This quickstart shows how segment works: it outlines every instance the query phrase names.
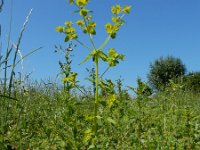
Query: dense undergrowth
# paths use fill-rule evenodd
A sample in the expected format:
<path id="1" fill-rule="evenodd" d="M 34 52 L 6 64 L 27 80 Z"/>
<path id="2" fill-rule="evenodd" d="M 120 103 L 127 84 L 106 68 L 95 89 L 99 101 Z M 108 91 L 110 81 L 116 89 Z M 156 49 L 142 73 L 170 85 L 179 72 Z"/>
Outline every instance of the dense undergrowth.
<path id="1" fill-rule="evenodd" d="M 78 149 L 82 150 L 87 149 L 108 149 L 112 150 L 121 149 L 177 149 L 200 149 L 200 99 L 199 95 L 188 92 L 176 91 L 171 91 L 159 93 L 150 98 L 146 97 L 131 98 L 123 95 L 118 96 L 112 107 L 105 105 L 106 101 L 101 95 L 101 104 L 98 110 L 98 128 L 96 138 L 91 131 L 93 125 L 91 121 L 94 100 L 92 96 L 84 98 L 78 94 L 69 96 L 64 92 L 58 90 L 53 86 L 49 86 L 44 88 L 31 88 L 28 92 L 16 93 L 17 100 L 13 100 L 5 97 L 0 97 L 0 103 L 1 111 L 0 115 L 1 121 L 0 145 L 1 149 L 71 149 L 69 150 Z"/>

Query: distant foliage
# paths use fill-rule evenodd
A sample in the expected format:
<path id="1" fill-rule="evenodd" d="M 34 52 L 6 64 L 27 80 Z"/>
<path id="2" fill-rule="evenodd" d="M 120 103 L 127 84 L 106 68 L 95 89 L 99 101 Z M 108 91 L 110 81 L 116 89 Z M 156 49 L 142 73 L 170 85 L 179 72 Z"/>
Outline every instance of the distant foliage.
<path id="1" fill-rule="evenodd" d="M 189 73 L 189 74 L 185 76 L 183 80 L 184 80 L 184 86 L 186 90 L 189 90 L 193 92 L 198 92 L 199 94 L 200 90 L 200 72 L 192 72 L 194 73 Z"/>
<path id="2" fill-rule="evenodd" d="M 148 75 L 148 78 L 151 85 L 155 90 L 163 90 L 167 86 L 171 79 L 177 78 L 184 75 L 186 71 L 186 67 L 185 66 L 182 62 L 181 59 L 173 57 L 174 56 L 169 56 L 167 57 L 160 57 L 160 58 L 155 60 L 154 62 L 150 64 L 150 71 Z"/>
<path id="3" fill-rule="evenodd" d="M 140 78 L 138 79 L 137 80 L 137 84 L 138 86 L 136 90 L 135 91 L 138 97 L 139 96 L 150 96 L 152 93 L 152 89 L 146 84 L 148 83 L 143 82 Z"/>

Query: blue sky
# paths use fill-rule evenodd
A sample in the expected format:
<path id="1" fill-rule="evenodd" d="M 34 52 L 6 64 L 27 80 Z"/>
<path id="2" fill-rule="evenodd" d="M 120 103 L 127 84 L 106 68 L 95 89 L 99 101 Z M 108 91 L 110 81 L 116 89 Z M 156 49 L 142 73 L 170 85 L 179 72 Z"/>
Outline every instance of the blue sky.
<path id="1" fill-rule="evenodd" d="M 110 7 L 115 4 L 132 6 L 132 10 L 131 14 L 125 17 L 126 23 L 120 30 L 116 39 L 109 42 L 108 45 L 104 51 L 106 52 L 108 48 L 116 48 L 117 51 L 126 55 L 125 61 L 120 63 L 117 67 L 110 70 L 105 76 L 105 78 L 117 79 L 121 76 L 124 80 L 124 85 L 136 86 L 135 82 L 138 76 L 145 80 L 147 80 L 146 76 L 149 71 L 149 64 L 161 56 L 166 56 L 171 55 L 180 58 L 186 66 L 188 71 L 200 71 L 200 40 L 200 8 L 200 0 L 92 0 L 87 8 L 94 10 L 93 14 L 93 18 L 97 23 L 97 35 L 94 40 L 98 46 L 106 38 L 106 34 L 104 30 L 104 24 L 110 21 L 111 17 Z M 66 21 L 70 20 L 74 21 L 78 20 L 77 14 L 72 14 L 76 7 L 70 6 L 66 0 L 14 0 L 13 5 L 13 20 L 11 37 L 12 41 L 16 41 L 25 18 L 32 7 L 34 9 L 23 37 L 20 48 L 24 54 L 31 50 L 41 46 L 44 48 L 32 55 L 24 61 L 24 74 L 33 71 L 31 76 L 35 79 L 39 79 L 56 78 L 56 76 L 59 71 L 58 60 L 63 60 L 63 55 L 54 53 L 54 45 L 61 45 L 66 48 L 68 44 L 63 42 L 65 36 L 54 31 L 55 27 L 61 25 Z M 85 85 L 89 84 L 84 79 L 88 74 L 85 68 L 89 68 L 92 67 L 92 62 L 90 61 L 82 65 L 78 65 L 85 57 L 88 53 L 88 50 L 78 45 L 74 52 L 73 62 L 72 66 L 74 71 L 79 73 L 78 79 L 81 81 L 80 84 Z M 0 21 L 3 30 L 2 39 L 3 47 L 6 46 L 5 42 L 8 34 L 8 26 L 10 15 L 10 0 L 6 0 L 4 9 L 0 16 Z M 88 43 L 87 37 L 81 34 L 80 39 L 84 42 Z M 106 67 L 106 64 L 102 64 L 99 71 L 103 71 Z"/>

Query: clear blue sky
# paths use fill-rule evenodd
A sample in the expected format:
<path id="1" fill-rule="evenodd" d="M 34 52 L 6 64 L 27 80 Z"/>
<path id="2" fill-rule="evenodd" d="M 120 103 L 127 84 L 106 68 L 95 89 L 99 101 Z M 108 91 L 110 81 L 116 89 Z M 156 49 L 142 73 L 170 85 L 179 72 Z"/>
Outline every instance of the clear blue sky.
<path id="1" fill-rule="evenodd" d="M 122 76 L 125 85 L 135 86 L 135 82 L 138 76 L 139 77 L 146 81 L 146 76 L 149 71 L 149 63 L 162 56 L 172 55 L 181 59 L 186 66 L 188 71 L 200 71 L 200 19 L 200 0 L 92 0 L 88 8 L 94 10 L 93 16 L 95 21 L 97 22 L 97 36 L 95 37 L 95 41 L 98 45 L 105 39 L 106 35 L 104 29 L 104 24 L 110 21 L 111 15 L 110 9 L 113 4 L 132 5 L 132 11 L 130 15 L 126 16 L 127 23 L 122 27 L 116 39 L 110 42 L 107 48 L 115 47 L 117 51 L 126 55 L 125 61 L 120 63 L 117 67 L 111 70 L 106 74 L 105 78 L 117 79 Z M 63 60 L 63 56 L 54 53 L 54 45 L 61 45 L 65 46 L 69 45 L 63 42 L 64 37 L 65 36 L 55 32 L 55 27 L 61 25 L 66 21 L 70 20 L 75 21 L 79 18 L 71 13 L 76 9 L 65 0 L 14 0 L 13 9 L 12 41 L 16 41 L 22 25 L 30 9 L 33 8 L 33 12 L 23 37 L 22 43 L 20 48 L 24 54 L 33 49 L 43 46 L 44 48 L 34 54 L 24 61 L 25 73 L 27 73 L 34 70 L 32 77 L 39 79 L 55 78 L 59 71 L 58 60 Z M 73 64 L 73 70 L 79 73 L 78 79 L 81 80 L 82 85 L 87 84 L 83 79 L 87 77 L 86 67 L 91 67 L 92 65 L 91 61 L 88 62 L 80 66 L 78 65 L 84 58 L 87 55 L 88 51 L 79 45 L 74 51 Z M 8 30 L 8 26 L 10 15 L 9 11 L 10 7 L 10 0 L 6 0 L 4 9 L 0 16 L 0 23 L 2 24 L 3 32 L 2 41 L 5 41 Z M 83 42 L 87 42 L 87 41 L 84 35 L 80 37 Z M 100 70 L 103 71 L 106 67 L 106 65 L 102 65 Z M 5 46 L 5 42 L 3 42 L 3 46 Z"/>

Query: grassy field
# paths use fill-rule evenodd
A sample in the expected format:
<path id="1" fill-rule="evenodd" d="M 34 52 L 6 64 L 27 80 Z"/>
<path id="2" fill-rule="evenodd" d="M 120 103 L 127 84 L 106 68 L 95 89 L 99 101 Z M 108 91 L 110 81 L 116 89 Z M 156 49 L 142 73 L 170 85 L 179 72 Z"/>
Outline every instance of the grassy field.
<path id="1" fill-rule="evenodd" d="M 57 149 L 81 150 L 92 149 L 128 150 L 162 149 L 200 149 L 200 96 L 188 92 L 176 91 L 170 91 L 157 94 L 150 98 L 146 97 L 140 97 L 136 99 L 131 98 L 126 95 L 118 95 L 117 99 L 111 107 L 105 104 L 107 99 L 101 96 L 101 101 L 98 110 L 98 127 L 96 136 L 92 133 L 93 127 L 93 113 L 94 99 L 91 95 L 86 98 L 82 97 L 78 94 L 69 96 L 64 92 L 58 90 L 53 86 L 46 87 L 35 87 L 26 92 L 16 92 L 17 101 L 4 97 L 0 97 L 0 103 L 1 111 L 0 115 L 1 121 L 0 145 L 1 149 Z"/>
<path id="2" fill-rule="evenodd" d="M 40 47 L 22 56 L 19 48 L 24 31 L 32 13 L 32 8 L 27 16 L 20 32 L 16 46 L 10 43 L 11 33 L 12 14 L 10 18 L 10 30 L 8 36 L 8 44 L 0 58 L 0 69 L 1 73 L 0 84 L 0 150 L 156 150 L 183 150 L 200 149 L 200 94 L 196 94 L 184 91 L 181 85 L 171 82 L 172 86 L 161 92 L 151 95 L 151 89 L 146 84 L 139 80 L 137 89 L 129 87 L 135 92 L 137 97 L 133 98 L 126 91 L 122 90 L 121 80 L 118 80 L 116 85 L 110 80 L 104 80 L 103 76 L 107 71 L 115 66 L 124 59 L 125 54 L 120 54 L 113 48 L 104 51 L 105 46 L 111 39 L 115 39 L 118 31 L 125 22 L 124 16 L 130 14 L 131 6 L 126 6 L 114 5 L 111 9 L 112 14 L 111 18 L 112 22 L 106 23 L 104 27 L 107 37 L 103 43 L 97 48 L 93 38 L 96 34 L 96 22 L 92 21 L 91 10 L 86 8 L 88 0 L 69 0 L 68 2 L 76 7 L 80 19 L 73 23 L 71 21 L 65 22 L 63 26 L 56 27 L 56 31 L 65 35 L 64 42 L 71 42 L 64 52 L 65 62 L 59 62 L 60 72 L 58 75 L 62 75 L 62 90 L 55 84 L 38 83 L 26 85 L 26 80 L 20 71 L 17 77 L 17 65 L 21 64 L 23 69 L 23 60 L 27 57 L 42 48 Z M 89 50 L 88 54 L 81 64 L 91 59 L 95 67 L 90 71 L 87 80 L 91 82 L 91 91 L 80 87 L 76 78 L 79 73 L 73 72 L 71 65 L 72 62 L 70 53 L 74 47 L 72 40 Z M 85 35 L 87 35 L 92 47 L 88 46 L 79 40 L 74 25 L 78 25 Z M 102 74 L 99 71 L 100 60 L 109 66 Z M 3 5 L 4 0 L 0 3 L 0 12 Z M 30 74 L 27 75 L 28 81 Z M 59 50 L 57 46 L 56 52 Z M 20 58 L 16 57 L 20 54 Z"/>

